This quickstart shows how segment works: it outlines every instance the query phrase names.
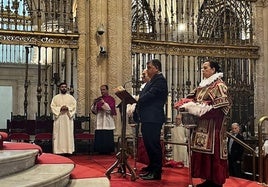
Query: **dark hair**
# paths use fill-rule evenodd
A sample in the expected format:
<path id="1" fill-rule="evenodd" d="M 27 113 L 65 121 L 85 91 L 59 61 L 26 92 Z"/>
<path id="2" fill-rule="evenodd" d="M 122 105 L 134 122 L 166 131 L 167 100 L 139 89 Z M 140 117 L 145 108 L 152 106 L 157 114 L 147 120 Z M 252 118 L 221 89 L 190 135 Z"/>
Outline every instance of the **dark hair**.
<path id="1" fill-rule="evenodd" d="M 67 83 L 66 82 L 62 82 L 57 86 L 60 87 L 63 85 L 66 85 L 67 87 Z"/>
<path id="2" fill-rule="evenodd" d="M 148 62 L 147 63 L 147 64 L 152 63 L 152 65 L 156 67 L 156 69 L 158 69 L 161 73 L 162 69 L 160 60 L 156 59 L 153 59 Z"/>
<path id="3" fill-rule="evenodd" d="M 104 86 L 108 91 L 109 89 L 108 85 L 101 85 L 102 88 Z"/>
<path id="4" fill-rule="evenodd" d="M 215 68 L 215 72 L 217 73 L 222 72 L 221 68 L 218 62 L 212 60 L 208 60 L 204 62 L 209 62 L 210 63 L 210 67 L 213 68 Z"/>

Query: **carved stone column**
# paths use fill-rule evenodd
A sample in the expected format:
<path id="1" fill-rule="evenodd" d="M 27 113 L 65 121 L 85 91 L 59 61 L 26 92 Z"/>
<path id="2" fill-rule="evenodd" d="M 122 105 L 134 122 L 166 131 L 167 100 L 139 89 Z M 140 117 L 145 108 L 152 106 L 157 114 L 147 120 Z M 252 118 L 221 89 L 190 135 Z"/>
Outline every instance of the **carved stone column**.
<path id="1" fill-rule="evenodd" d="M 110 94 L 115 96 L 112 89 L 131 79 L 131 29 L 131 1 L 97 0 L 93 0 L 89 1 L 85 0 L 79 0 L 77 5 L 78 25 L 80 36 L 79 44 L 77 69 L 78 69 L 77 76 L 78 114 L 84 115 L 90 113 L 90 106 L 94 99 L 100 95 L 100 85 L 104 84 L 108 84 L 110 89 Z M 116 121 L 116 135 L 120 130 L 120 120 L 118 114 Z M 100 25 L 103 25 L 104 31 L 102 35 L 97 35 L 97 30 Z M 105 55 L 100 55 L 100 47 L 104 47 L 106 51 Z M 92 115 L 92 124 L 95 124 L 95 116 Z M 117 98 L 117 104 L 120 102 Z"/>
<path id="2" fill-rule="evenodd" d="M 268 30 L 267 17 L 268 13 L 267 0 L 266 1 L 266 6 L 264 2 L 265 1 L 260 1 L 256 2 L 255 18 L 254 23 L 255 23 L 254 28 L 256 32 L 255 33 L 255 37 L 257 45 L 260 46 L 260 53 L 259 51 L 260 57 L 256 64 L 256 74 L 255 99 L 254 97 L 255 103 L 255 114 L 256 118 L 255 123 L 256 125 L 261 116 L 268 114 L 268 103 L 267 99 L 265 99 L 268 93 L 268 88 L 267 84 L 268 78 L 268 74 L 266 73 L 268 69 L 268 49 L 267 51 L 268 45 L 267 39 L 268 37 Z M 255 132 L 257 132 L 257 125 L 255 127 Z"/>
<path id="3" fill-rule="evenodd" d="M 263 29 L 264 37 L 262 41 L 263 47 L 264 63 L 265 67 L 264 68 L 264 72 L 267 72 L 268 72 L 268 0 L 265 0 L 264 4 L 263 13 Z M 264 87 L 264 95 L 267 96 L 268 94 L 268 84 L 267 86 L 268 77 L 267 73 L 265 73 Z M 264 107 L 265 105 L 264 113 L 265 111 L 265 115 L 268 115 L 268 102 L 266 98 L 265 102 Z"/>
<path id="4" fill-rule="evenodd" d="M 107 9 L 108 16 L 107 19 L 107 32 L 108 38 L 107 43 L 108 61 L 107 78 L 108 82 L 107 83 L 111 86 L 115 88 L 119 85 L 123 85 L 127 81 L 131 79 L 131 30 L 130 31 L 131 25 L 131 1 L 120 1 L 108 0 L 107 3 L 108 8 Z M 116 126 L 116 130 L 115 134 L 119 134 L 121 131 L 121 123 L 118 115 Z M 127 131 L 127 134 L 131 132 L 130 126 Z M 117 99 L 117 104 L 121 101 Z"/>
<path id="5" fill-rule="evenodd" d="M 77 114 L 80 115 L 85 115 L 86 113 L 86 107 L 85 103 L 89 102 L 87 98 L 85 93 L 87 92 L 86 90 L 89 86 L 89 82 L 87 81 L 86 72 L 88 72 L 87 58 L 88 54 L 88 48 L 89 46 L 87 41 L 89 40 L 89 23 L 88 19 L 89 15 L 89 1 L 83 0 L 78 0 L 77 3 L 76 10 L 76 14 L 78 18 L 78 31 L 80 35 L 79 44 L 79 48 L 77 54 L 77 80 L 76 78 L 77 86 Z"/>

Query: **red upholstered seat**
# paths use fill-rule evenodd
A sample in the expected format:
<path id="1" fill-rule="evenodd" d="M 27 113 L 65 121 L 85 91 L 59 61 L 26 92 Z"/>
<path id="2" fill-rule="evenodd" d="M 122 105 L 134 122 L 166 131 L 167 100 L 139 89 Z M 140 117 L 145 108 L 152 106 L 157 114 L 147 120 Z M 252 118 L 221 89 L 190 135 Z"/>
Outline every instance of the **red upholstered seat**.
<path id="1" fill-rule="evenodd" d="M 3 141 L 6 140 L 7 140 L 8 134 L 4 132 L 0 132 L 0 149 L 4 148 L 3 147 Z"/>
<path id="2" fill-rule="evenodd" d="M 42 148 L 43 152 L 50 153 L 52 153 L 52 140 L 53 136 L 52 133 L 40 133 L 36 134 L 34 139 L 34 143 L 38 145 Z"/>
<path id="3" fill-rule="evenodd" d="M 75 135 L 75 139 L 80 140 L 94 140 L 94 134 L 84 133 L 78 133 L 76 134 Z"/>
<path id="4" fill-rule="evenodd" d="M 93 150 L 93 144 L 94 138 L 94 134 L 86 133 L 77 133 L 74 135 L 75 143 L 75 150 L 76 148 L 75 152 L 77 153 L 82 152 L 91 153 Z"/>
<path id="5" fill-rule="evenodd" d="M 35 140 L 52 140 L 52 133 L 39 133 L 35 135 Z"/>
<path id="6" fill-rule="evenodd" d="M 8 138 L 8 134 L 5 132 L 0 132 L 1 139 L 3 140 L 7 140 Z"/>
<path id="7" fill-rule="evenodd" d="M 24 142 L 30 142 L 30 135 L 26 133 L 11 133 L 10 135 L 9 133 L 8 139 L 9 141 Z"/>

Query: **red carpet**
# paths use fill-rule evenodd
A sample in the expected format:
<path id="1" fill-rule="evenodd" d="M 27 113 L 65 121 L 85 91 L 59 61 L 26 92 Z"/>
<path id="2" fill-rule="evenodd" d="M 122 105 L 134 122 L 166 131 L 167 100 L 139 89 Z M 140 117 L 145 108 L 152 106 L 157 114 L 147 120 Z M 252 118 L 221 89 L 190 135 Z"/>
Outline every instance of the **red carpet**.
<path id="1" fill-rule="evenodd" d="M 116 160 L 115 155 L 73 155 L 67 158 L 67 157 L 60 156 L 48 153 L 43 153 L 40 147 L 36 145 L 25 143 L 4 143 L 4 149 L 14 150 L 31 149 L 38 149 L 41 155 L 37 158 L 37 163 L 41 164 L 70 163 L 75 163 L 75 168 L 71 174 L 71 178 L 76 179 L 85 178 L 89 178 L 104 177 L 106 172 L 112 165 Z M 123 177 L 120 172 L 119 174 L 116 167 L 113 172 L 111 174 L 111 179 L 110 181 L 111 187 L 116 187 L 120 186 L 129 187 L 162 187 L 166 186 L 171 187 L 188 187 L 189 183 L 188 172 L 188 168 L 174 168 L 164 167 L 163 170 L 162 180 L 156 181 L 145 181 L 141 179 L 137 179 L 136 181 L 131 181 L 129 176 Z M 237 178 L 229 177 L 223 187 L 258 187 L 263 186 L 254 181 L 250 181 Z M 134 163 L 133 159 L 128 159 L 128 163 L 129 163 L 131 167 L 134 167 Z M 138 171 L 145 165 L 141 163 L 137 163 L 136 168 L 137 166 Z M 199 179 L 193 179 L 194 184 L 197 184 L 203 182 Z"/>
<path id="2" fill-rule="evenodd" d="M 136 181 L 131 181 L 128 175 L 124 178 L 120 173 L 117 173 L 117 168 L 114 169 L 114 173 L 111 174 L 111 187 L 116 187 L 120 186 L 129 187 L 173 187 L 188 187 L 189 182 L 188 173 L 188 168 L 172 168 L 164 167 L 163 170 L 162 180 L 158 181 L 145 181 L 141 179 L 137 179 Z M 82 178 L 101 177 L 105 176 L 105 173 L 109 168 L 116 160 L 115 156 L 107 155 L 79 155 L 77 156 L 71 156 L 70 159 L 74 161 L 76 165 L 71 177 L 74 178 Z M 263 186 L 256 182 L 232 177 L 229 177 L 223 187 L 258 187 Z M 201 179 L 193 179 L 194 184 L 202 183 Z M 133 167 L 135 162 L 131 159 L 128 159 L 128 163 Z M 144 166 L 145 164 L 137 163 L 138 170 Z"/>

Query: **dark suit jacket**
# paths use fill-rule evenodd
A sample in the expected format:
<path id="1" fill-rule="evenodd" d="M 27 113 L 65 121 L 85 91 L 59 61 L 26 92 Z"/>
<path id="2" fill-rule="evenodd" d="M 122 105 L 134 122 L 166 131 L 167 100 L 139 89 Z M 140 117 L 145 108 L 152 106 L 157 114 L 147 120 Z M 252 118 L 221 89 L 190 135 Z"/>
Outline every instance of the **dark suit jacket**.
<path id="1" fill-rule="evenodd" d="M 234 161 L 241 161 L 244 149 L 240 144 L 234 141 L 233 142 L 231 149 L 231 155 L 228 156 Z M 237 134 L 236 136 L 239 140 L 244 141 L 244 138 L 241 134 Z M 228 149 L 229 147 L 229 141 L 230 141 L 228 138 Z"/>
<path id="2" fill-rule="evenodd" d="M 162 73 L 158 74 L 157 74 L 149 81 L 141 92 L 139 96 L 139 98 L 134 115 L 134 119 L 136 122 L 147 123 L 163 123 L 166 121 L 166 117 L 164 111 L 164 106 L 166 102 L 168 93 L 167 82 Z"/>

